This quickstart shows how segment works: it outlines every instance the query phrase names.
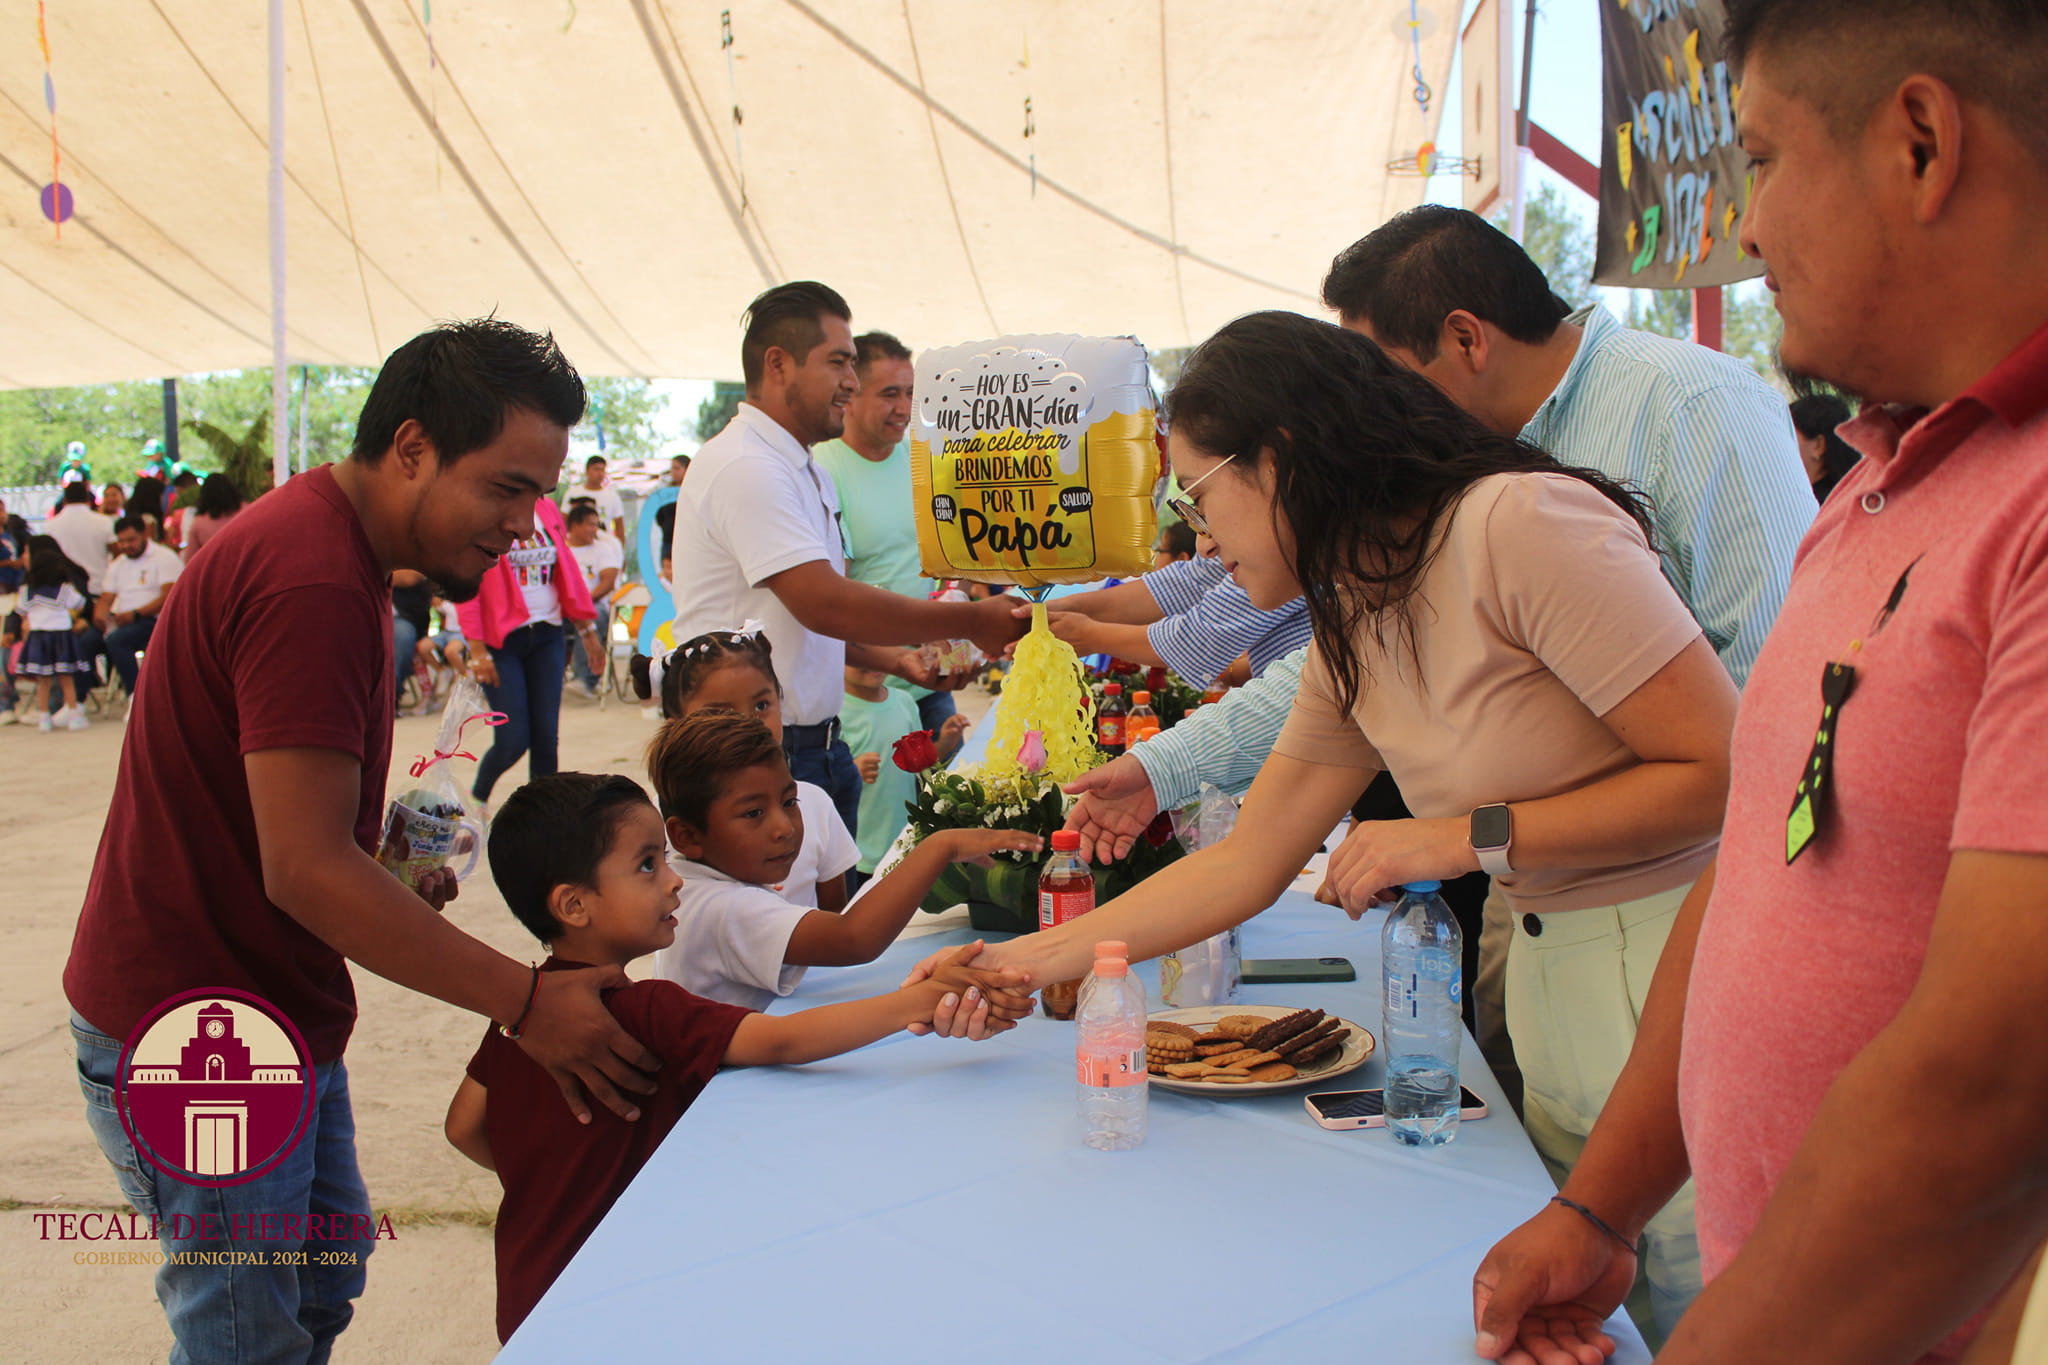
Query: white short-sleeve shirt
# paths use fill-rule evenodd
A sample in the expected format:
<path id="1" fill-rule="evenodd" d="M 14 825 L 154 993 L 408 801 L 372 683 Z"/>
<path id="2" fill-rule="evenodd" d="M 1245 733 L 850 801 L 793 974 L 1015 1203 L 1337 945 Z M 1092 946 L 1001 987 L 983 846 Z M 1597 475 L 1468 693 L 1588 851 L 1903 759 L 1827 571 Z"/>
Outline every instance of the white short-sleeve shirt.
<path id="1" fill-rule="evenodd" d="M 783 717 L 787 724 L 812 725 L 837 716 L 843 694 L 845 643 L 806 629 L 762 581 L 801 564 L 822 560 L 843 575 L 846 563 L 836 490 L 829 473 L 813 461 L 808 450 L 767 414 L 743 402 L 726 428 L 702 446 L 678 495 L 672 558 L 672 581 L 677 610 L 672 630 L 679 643 L 711 630 L 738 628 L 750 618 L 763 622 L 773 649 L 774 664 L 784 691 Z"/>
<path id="2" fill-rule="evenodd" d="M 669 851 L 668 863 L 683 879 L 676 943 L 655 955 L 655 972 L 706 998 L 762 1010 L 771 999 L 791 993 L 807 969 L 784 963 L 789 939 L 803 916 L 817 907 L 817 883 L 823 878 L 842 874 L 859 863 L 859 849 L 827 793 L 812 783 L 796 783 L 805 832 L 798 854 L 784 882 L 768 885 L 738 882 L 713 868 Z M 783 903 L 779 909 L 764 897 Z"/>
<path id="3" fill-rule="evenodd" d="M 95 597 L 103 591 L 103 578 L 112 552 L 110 545 L 114 538 L 115 519 L 95 512 L 82 504 L 66 504 L 44 521 L 43 531 L 57 540 L 66 557 L 85 571 L 88 581 L 88 593 Z"/>
<path id="4" fill-rule="evenodd" d="M 113 592 L 112 610 L 117 613 L 131 611 L 154 601 L 163 588 L 181 576 L 184 563 L 177 553 L 156 542 L 148 542 L 142 554 L 133 558 L 117 552 L 102 576 L 101 592 Z"/>
<path id="5" fill-rule="evenodd" d="M 591 499 L 599 512 L 606 532 L 610 531 L 614 522 L 624 520 L 624 506 L 622 497 L 616 489 L 609 484 L 599 489 L 589 489 L 580 478 L 576 483 L 564 489 L 560 498 L 560 505 L 566 516 L 573 503 L 579 499 Z"/>
<path id="6" fill-rule="evenodd" d="M 602 607 L 610 600 L 610 591 L 599 597 L 597 589 L 598 580 L 604 569 L 622 570 L 624 563 L 624 546 L 607 533 L 601 533 L 591 544 L 583 547 L 568 546 L 580 570 L 595 605 Z M 619 587 L 616 576 L 613 582 L 613 592 Z"/>

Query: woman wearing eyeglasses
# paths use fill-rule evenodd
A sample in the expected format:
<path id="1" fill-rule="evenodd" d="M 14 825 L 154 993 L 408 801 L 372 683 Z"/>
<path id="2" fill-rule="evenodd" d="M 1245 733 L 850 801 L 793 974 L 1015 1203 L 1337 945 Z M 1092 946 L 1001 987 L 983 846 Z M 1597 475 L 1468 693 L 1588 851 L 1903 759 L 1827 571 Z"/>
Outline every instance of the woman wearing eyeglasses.
<path id="1" fill-rule="evenodd" d="M 1639 496 L 1594 471 L 1563 467 L 1537 448 L 1489 430 L 1359 335 L 1293 314 L 1264 312 L 1232 322 L 1195 353 L 1169 399 L 1169 456 L 1186 494 L 1181 516 L 1216 540 L 1223 563 L 1256 606 L 1271 608 L 1304 594 L 1315 642 L 1288 725 L 1246 799 L 1234 837 L 1171 866 L 1076 924 L 991 947 L 981 964 L 1025 968 L 1035 983 L 1083 974 L 1094 941 L 1125 939 L 1137 961 L 1194 943 L 1270 906 L 1378 771 L 1389 770 L 1417 818 L 1364 825 L 1331 861 L 1331 887 L 1354 919 L 1402 883 L 1489 870 L 1509 899 L 1518 926 L 1508 962 L 1507 1020 L 1526 1079 L 1528 1131 L 1560 1181 L 1574 1160 L 1630 1049 L 1637 1017 L 1676 910 L 1714 852 L 1725 798 L 1737 691 L 1699 628 L 1661 573 Z M 1659 1322 L 1667 1329 L 1699 1286 L 1689 1186 L 1649 1227 L 1647 1268 Z"/>

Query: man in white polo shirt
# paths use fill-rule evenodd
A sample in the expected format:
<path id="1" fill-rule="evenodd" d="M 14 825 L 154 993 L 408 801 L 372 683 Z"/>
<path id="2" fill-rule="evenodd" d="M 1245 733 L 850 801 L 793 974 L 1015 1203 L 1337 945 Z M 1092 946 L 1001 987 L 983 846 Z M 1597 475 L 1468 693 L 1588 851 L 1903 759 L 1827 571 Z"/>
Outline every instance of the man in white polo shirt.
<path id="1" fill-rule="evenodd" d="M 115 542 L 118 552 L 102 573 L 102 589 L 94 610 L 97 628 L 106 632 L 104 646 L 110 662 L 131 697 L 137 684 L 138 654 L 147 647 L 172 586 L 184 567 L 180 555 L 148 537 L 146 524 L 140 516 L 129 515 L 115 521 Z"/>
<path id="2" fill-rule="evenodd" d="M 1001 599 L 969 604 L 921 601 L 848 579 L 836 488 L 830 474 L 811 459 L 810 446 L 843 433 L 846 406 L 859 387 L 849 309 L 837 291 L 807 280 L 771 288 L 751 304 L 741 349 L 747 395 L 728 425 L 701 448 L 678 495 L 672 559 L 677 611 L 672 631 L 678 644 L 711 630 L 738 628 L 751 618 L 763 621 L 783 690 L 784 746 L 794 776 L 824 788 L 851 831 L 856 828 L 862 782 L 837 728 L 846 664 L 877 669 L 923 686 L 939 683 L 913 646 L 926 641 L 964 637 L 995 654 L 1025 629 Z"/>

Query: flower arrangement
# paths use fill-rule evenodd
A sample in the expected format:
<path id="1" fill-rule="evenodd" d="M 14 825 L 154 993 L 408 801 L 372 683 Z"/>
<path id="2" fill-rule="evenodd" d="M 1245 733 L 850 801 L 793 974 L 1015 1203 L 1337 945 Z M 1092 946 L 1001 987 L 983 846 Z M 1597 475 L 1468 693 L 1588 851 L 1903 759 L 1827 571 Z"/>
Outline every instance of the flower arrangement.
<path id="1" fill-rule="evenodd" d="M 1075 652 L 1045 627 L 1043 606 L 1036 609 L 1032 628 L 1016 649 L 1008 688 L 983 762 L 978 768 L 939 772 L 935 745 L 928 731 L 899 739 L 891 758 L 898 768 L 918 775 L 917 800 L 905 804 L 913 840 L 946 828 L 979 827 L 1014 829 L 1048 837 L 1063 826 L 1070 801 L 1060 787 L 1106 759 L 1093 742 L 1094 700 Z M 1035 928 L 1039 858 L 1024 853 L 995 853 L 991 868 L 955 864 L 939 879 L 921 907 L 935 914 L 965 900 L 976 929 L 1028 931 Z M 1098 900 L 1112 898 L 1181 855 L 1169 815 L 1163 812 L 1143 841 L 1121 862 L 1095 867 Z"/>

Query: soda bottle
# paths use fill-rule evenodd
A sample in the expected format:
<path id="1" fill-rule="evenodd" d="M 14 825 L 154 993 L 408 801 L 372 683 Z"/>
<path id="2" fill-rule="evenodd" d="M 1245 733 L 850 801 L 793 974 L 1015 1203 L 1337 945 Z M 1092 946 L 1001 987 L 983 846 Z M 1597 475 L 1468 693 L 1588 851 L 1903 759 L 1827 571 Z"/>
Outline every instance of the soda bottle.
<path id="1" fill-rule="evenodd" d="M 1129 954 L 1128 945 L 1122 941 L 1106 940 L 1095 944 L 1093 955 L 1094 959 L 1116 958 L 1128 962 Z M 1078 996 L 1076 1013 L 1086 1009 L 1092 992 L 1097 983 L 1097 978 L 1092 975 L 1082 981 Z M 1125 982 L 1138 990 L 1141 1008 L 1144 1000 L 1142 982 L 1133 975 L 1126 975 Z"/>
<path id="2" fill-rule="evenodd" d="M 1104 685 L 1104 699 L 1097 709 L 1097 741 L 1099 749 L 1113 757 L 1121 755 L 1126 750 L 1126 723 L 1129 709 L 1122 698 L 1122 684 L 1111 682 Z"/>
<path id="3" fill-rule="evenodd" d="M 1160 732 L 1161 727 L 1157 715 L 1150 706 L 1151 696 L 1150 691 L 1140 690 L 1133 693 L 1133 705 L 1125 724 L 1126 747 L 1133 747 L 1147 738 Z"/>
<path id="4" fill-rule="evenodd" d="M 1102 1150 L 1123 1150 L 1142 1144 L 1146 1135 L 1148 1092 L 1145 1038 L 1146 1015 L 1142 988 L 1130 974 L 1128 963 L 1119 957 L 1097 959 L 1086 1004 L 1077 1020 L 1077 1070 L 1081 1126 L 1085 1145 Z"/>
<path id="5" fill-rule="evenodd" d="M 1042 869 L 1039 885 L 1039 929 L 1048 930 L 1086 914 L 1095 908 L 1095 885 L 1089 866 L 1079 857 L 1080 837 L 1078 831 L 1062 830 L 1051 835 L 1052 855 Z M 1075 1018 L 1081 979 L 1048 984 L 1040 991 L 1044 1014 L 1055 1019 Z"/>
<path id="6" fill-rule="evenodd" d="M 1220 678 L 1206 688 L 1198 705 L 1210 705 L 1221 701 L 1226 694 L 1227 690 Z"/>
<path id="7" fill-rule="evenodd" d="M 1382 931 L 1384 978 L 1383 1040 L 1386 1048 L 1385 1114 L 1389 1132 L 1406 1145 L 1440 1145 L 1454 1138 L 1459 1120 L 1459 1053 L 1462 1035 L 1461 996 L 1462 939 L 1459 925 L 1440 895 L 1438 880 L 1407 883 L 1399 901 L 1389 912 Z"/>

